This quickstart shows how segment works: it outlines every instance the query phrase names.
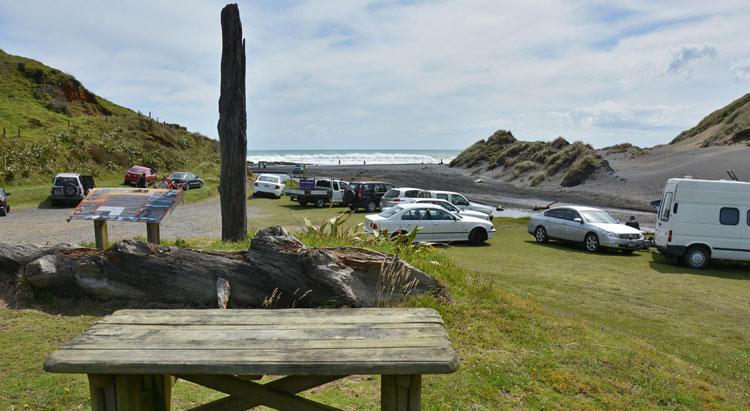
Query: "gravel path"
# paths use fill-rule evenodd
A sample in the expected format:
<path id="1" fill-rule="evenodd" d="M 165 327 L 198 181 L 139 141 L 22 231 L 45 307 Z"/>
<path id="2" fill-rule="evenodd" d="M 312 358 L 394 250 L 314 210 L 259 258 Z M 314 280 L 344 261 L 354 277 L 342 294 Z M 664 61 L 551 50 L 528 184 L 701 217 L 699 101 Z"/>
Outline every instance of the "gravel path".
<path id="1" fill-rule="evenodd" d="M 2 241 L 7 243 L 53 244 L 62 242 L 76 244 L 83 242 L 94 242 L 94 230 L 92 221 L 76 221 L 66 222 L 66 218 L 71 214 L 73 208 L 34 208 L 16 211 L 12 210 L 8 217 L 0 217 L 0 231 L 2 235 Z M 216 238 L 221 236 L 220 202 L 218 196 L 210 199 L 177 207 L 161 224 L 161 237 L 164 241 L 179 238 L 209 237 Z M 138 236 L 146 238 L 146 223 L 110 222 L 108 228 L 110 243 L 123 239 L 128 239 Z M 254 208 L 248 206 L 248 217 L 257 212 Z"/>

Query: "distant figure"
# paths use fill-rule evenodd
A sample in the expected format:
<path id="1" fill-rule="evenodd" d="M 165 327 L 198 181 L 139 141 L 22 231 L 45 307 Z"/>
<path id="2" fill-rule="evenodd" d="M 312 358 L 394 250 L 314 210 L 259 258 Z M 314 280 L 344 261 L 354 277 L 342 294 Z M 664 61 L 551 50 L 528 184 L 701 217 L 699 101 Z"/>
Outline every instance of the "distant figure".
<path id="1" fill-rule="evenodd" d="M 630 220 L 626 222 L 625 225 L 629 226 L 638 230 L 640 230 L 640 226 L 638 221 L 634 218 L 636 217 L 631 215 L 629 219 Z"/>
<path id="2" fill-rule="evenodd" d="M 339 158 L 338 163 L 339 167 L 341 165 L 341 161 Z"/>
<path id="3" fill-rule="evenodd" d="M 439 164 L 442 165 L 444 164 L 443 160 L 441 157 Z"/>
<path id="4" fill-rule="evenodd" d="M 140 188 L 146 188 L 146 178 L 145 173 L 141 173 L 137 183 L 137 187 Z"/>
<path id="5" fill-rule="evenodd" d="M 363 161 L 363 165 L 366 165 L 366 161 L 364 159 Z"/>

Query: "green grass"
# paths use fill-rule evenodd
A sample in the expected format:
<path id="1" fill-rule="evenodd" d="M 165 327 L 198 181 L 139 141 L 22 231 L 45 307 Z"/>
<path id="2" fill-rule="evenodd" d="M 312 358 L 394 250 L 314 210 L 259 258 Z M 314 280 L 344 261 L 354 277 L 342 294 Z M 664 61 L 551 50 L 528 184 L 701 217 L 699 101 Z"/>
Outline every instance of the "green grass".
<path id="1" fill-rule="evenodd" d="M 526 232 L 525 220 L 496 219 L 498 234 L 486 247 L 455 246 L 438 248 L 405 257 L 415 265 L 429 272 L 449 287 L 454 300 L 448 304 L 429 296 L 409 299 L 405 305 L 435 307 L 442 315 L 462 365 L 456 374 L 425 376 L 423 383 L 424 409 L 464 409 L 487 410 L 515 408 L 538 409 L 742 409 L 750 407 L 750 327 L 746 327 L 750 312 L 750 277 L 745 266 L 721 265 L 699 272 L 666 264 L 661 258 L 644 252 L 631 256 L 615 254 L 589 254 L 576 247 L 557 244 L 537 245 Z M 87 302 L 70 310 L 60 308 L 60 302 L 40 300 L 39 310 L 0 310 L 0 410 L 27 405 L 34 409 L 71 409 L 89 404 L 85 380 L 82 376 L 45 374 L 40 367 L 48 352 L 79 333 L 107 310 Z M 310 392 L 309 396 L 346 409 L 377 409 L 379 379 L 365 376 L 347 379 Z M 252 199 L 249 203 L 256 213 L 250 229 L 277 223 L 289 227 L 296 225 L 293 214 L 317 222 L 343 209 L 298 208 L 287 200 Z M 177 409 L 183 409 L 217 396 L 204 389 L 180 381 L 176 387 Z M 209 239 L 178 239 L 178 245 L 210 249 L 243 249 L 248 244 L 228 245 Z M 342 241 L 317 240 L 316 245 L 334 245 Z M 346 223 L 360 222 L 361 213 Z"/>

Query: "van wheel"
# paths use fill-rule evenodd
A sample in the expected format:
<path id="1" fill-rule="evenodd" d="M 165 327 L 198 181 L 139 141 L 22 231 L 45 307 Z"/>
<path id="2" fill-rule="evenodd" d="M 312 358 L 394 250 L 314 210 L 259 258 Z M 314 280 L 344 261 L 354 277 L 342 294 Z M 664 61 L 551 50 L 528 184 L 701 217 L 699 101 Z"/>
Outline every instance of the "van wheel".
<path id="1" fill-rule="evenodd" d="M 317 199 L 315 202 L 315 206 L 318 208 L 323 208 L 325 204 L 325 201 L 322 199 Z"/>
<path id="2" fill-rule="evenodd" d="M 689 248 L 684 257 L 684 261 L 687 267 L 695 269 L 702 269 L 708 266 L 710 259 L 710 255 L 708 249 L 703 246 L 693 246 Z"/>
<path id="3" fill-rule="evenodd" d="M 376 211 L 377 209 L 377 205 L 373 202 L 369 202 L 366 206 L 366 210 L 371 213 Z"/>
<path id="4" fill-rule="evenodd" d="M 534 236 L 537 243 L 547 243 L 549 240 L 546 230 L 543 226 L 540 226 L 536 228 Z"/>
<path id="5" fill-rule="evenodd" d="M 474 228 L 469 235 L 469 242 L 473 245 L 480 245 L 484 244 L 487 239 L 487 231 L 482 228 Z"/>
<path id="6" fill-rule="evenodd" d="M 598 237 L 596 234 L 592 233 L 588 233 L 585 237 L 584 242 L 585 247 L 587 251 L 591 252 L 595 252 L 599 250 L 600 246 L 599 242 Z"/>

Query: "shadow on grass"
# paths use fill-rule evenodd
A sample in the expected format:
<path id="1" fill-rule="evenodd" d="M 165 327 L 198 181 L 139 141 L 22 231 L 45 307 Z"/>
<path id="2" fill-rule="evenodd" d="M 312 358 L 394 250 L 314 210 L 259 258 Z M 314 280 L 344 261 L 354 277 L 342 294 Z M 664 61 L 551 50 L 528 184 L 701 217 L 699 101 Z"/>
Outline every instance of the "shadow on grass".
<path id="1" fill-rule="evenodd" d="M 618 250 L 606 248 L 602 248 L 596 252 L 591 252 L 584 249 L 582 245 L 574 242 L 552 241 L 542 244 L 539 243 L 533 240 L 526 240 L 525 243 L 541 247 L 556 249 L 562 251 L 571 251 L 582 254 L 593 256 L 601 255 L 602 256 L 610 256 L 617 255 L 625 258 L 637 256 L 636 252 L 643 252 L 646 250 L 634 250 L 634 252 L 629 253 Z"/>
<path id="2" fill-rule="evenodd" d="M 663 254 L 654 253 L 649 264 L 652 269 L 663 274 L 688 275 L 696 275 L 713 277 L 725 279 L 744 280 L 750 280 L 750 265 L 746 263 L 729 261 L 722 261 L 712 260 L 708 268 L 702 269 L 692 269 L 667 258 Z"/>

